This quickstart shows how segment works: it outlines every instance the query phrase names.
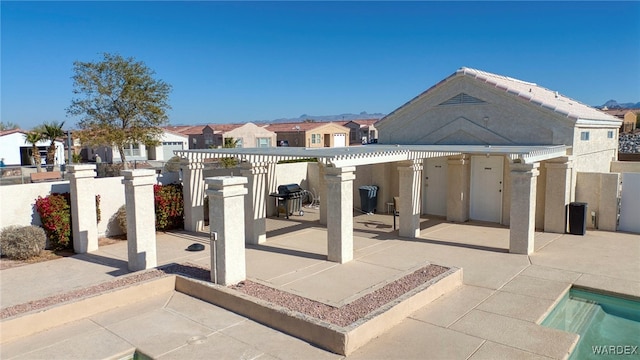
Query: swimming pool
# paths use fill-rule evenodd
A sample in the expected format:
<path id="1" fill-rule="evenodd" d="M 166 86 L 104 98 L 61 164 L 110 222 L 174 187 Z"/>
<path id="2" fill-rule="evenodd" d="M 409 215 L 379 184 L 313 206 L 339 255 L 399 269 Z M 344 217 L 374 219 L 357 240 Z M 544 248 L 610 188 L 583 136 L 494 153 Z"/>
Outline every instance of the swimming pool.
<path id="1" fill-rule="evenodd" d="M 628 299 L 600 294 L 580 289 L 571 289 L 546 318 L 541 325 L 579 334 L 581 338 L 569 359 L 605 359 L 610 357 L 620 359 L 620 356 L 634 358 L 640 357 L 640 302 Z"/>

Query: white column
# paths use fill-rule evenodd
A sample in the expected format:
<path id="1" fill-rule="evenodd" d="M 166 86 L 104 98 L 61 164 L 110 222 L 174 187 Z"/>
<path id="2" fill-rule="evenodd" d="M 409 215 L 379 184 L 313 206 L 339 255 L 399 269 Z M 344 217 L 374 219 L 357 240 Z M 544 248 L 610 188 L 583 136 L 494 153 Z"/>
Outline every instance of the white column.
<path id="1" fill-rule="evenodd" d="M 249 164 L 242 169 L 241 173 L 247 180 L 248 196 L 245 197 L 245 240 L 247 244 L 259 244 L 266 241 L 266 202 L 268 198 L 267 187 L 267 165 L 262 163 Z"/>
<path id="2" fill-rule="evenodd" d="M 277 192 L 277 185 L 278 187 L 277 181 L 276 170 L 277 162 L 267 162 L 267 183 L 268 181 L 267 188 L 267 195 L 273 193 Z M 271 197 L 267 197 L 267 203 L 266 210 L 267 214 L 274 215 L 279 211 L 277 210 L 276 203 L 275 199 Z"/>
<path id="3" fill-rule="evenodd" d="M 469 214 L 470 174 L 470 160 L 468 156 L 463 154 L 448 160 L 447 213 L 447 221 L 462 222 L 469 220 Z"/>
<path id="4" fill-rule="evenodd" d="M 94 178 L 96 174 L 95 169 L 96 165 L 69 165 L 68 170 L 70 181 L 70 191 L 72 222 L 73 245 L 75 254 L 85 253 L 98 250 L 98 237 L 95 196 L 95 189 Z"/>
<path id="5" fill-rule="evenodd" d="M 244 197 L 248 192 L 245 186 L 248 182 L 246 177 L 237 177 L 225 176 L 223 177 L 213 177 L 204 179 L 209 188 L 205 191 L 209 197 L 210 225 L 210 230 L 214 235 L 214 242 L 211 246 L 211 281 L 226 286 L 246 280 L 245 239 L 244 215 L 245 205 Z"/>
<path id="6" fill-rule="evenodd" d="M 327 219 L 328 251 L 328 260 L 340 263 L 345 263 L 353 260 L 353 181 L 355 178 L 355 167 L 333 168 L 325 167 L 326 193 L 326 197 Z"/>
<path id="7" fill-rule="evenodd" d="M 419 237 L 420 233 L 420 210 L 421 202 L 420 193 L 422 173 L 422 160 L 411 160 L 413 161 L 402 162 L 398 168 L 399 174 L 399 228 L 399 235 L 403 237 L 414 238 Z"/>
<path id="8" fill-rule="evenodd" d="M 153 186 L 156 182 L 156 175 L 155 171 L 146 169 L 138 170 L 124 170 L 121 172 L 124 176 L 123 183 L 125 187 L 126 214 L 127 222 L 128 266 L 130 271 L 137 271 L 152 268 L 157 266 L 155 223 L 155 210 Z"/>
<path id="9" fill-rule="evenodd" d="M 319 202 L 319 224 L 323 225 L 327 225 L 327 193 L 326 170 L 326 165 L 318 161 L 319 180 L 319 184 L 318 195 L 320 197 Z"/>
<path id="10" fill-rule="evenodd" d="M 510 245 L 509 252 L 519 254 L 530 254 L 534 252 L 535 220 L 536 196 L 536 189 L 539 163 L 529 164 L 513 163 L 510 165 L 511 187 L 510 228 Z"/>
<path id="11" fill-rule="evenodd" d="M 573 160 L 568 157 L 562 157 L 550 160 L 545 162 L 546 174 L 546 184 L 544 218 L 544 232 L 562 233 L 566 233 L 566 207 L 571 201 L 571 191 Z"/>
<path id="12" fill-rule="evenodd" d="M 203 212 L 204 197 L 203 164 L 200 159 L 189 159 L 181 161 L 181 168 L 183 172 L 183 183 L 184 221 L 184 230 L 195 232 L 203 230 L 204 226 L 204 210 Z"/>

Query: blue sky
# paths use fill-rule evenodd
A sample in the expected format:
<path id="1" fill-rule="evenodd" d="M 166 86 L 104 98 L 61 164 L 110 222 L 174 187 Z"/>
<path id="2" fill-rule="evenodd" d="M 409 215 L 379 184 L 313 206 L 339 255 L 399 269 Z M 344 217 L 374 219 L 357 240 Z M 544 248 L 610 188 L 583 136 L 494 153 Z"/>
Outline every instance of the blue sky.
<path id="1" fill-rule="evenodd" d="M 142 60 L 156 72 L 156 76 L 172 85 L 170 120 L 172 124 L 228 123 L 296 117 L 303 114 L 320 115 L 367 112 L 389 113 L 420 93 L 464 66 L 534 82 L 590 105 L 599 105 L 610 99 L 625 102 L 640 102 L 640 2 L 231 2 L 21 2 L 1 1 L 1 121 L 17 123 L 25 130 L 47 121 L 66 121 L 66 128 L 73 128 L 78 120 L 65 115 L 72 97 L 72 66 L 74 61 L 96 61 L 104 51 Z"/>

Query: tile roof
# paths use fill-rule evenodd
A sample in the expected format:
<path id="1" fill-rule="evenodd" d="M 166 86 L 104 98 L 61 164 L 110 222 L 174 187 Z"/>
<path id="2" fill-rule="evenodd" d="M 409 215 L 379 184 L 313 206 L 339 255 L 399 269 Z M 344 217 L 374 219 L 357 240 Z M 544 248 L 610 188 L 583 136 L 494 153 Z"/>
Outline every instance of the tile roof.
<path id="1" fill-rule="evenodd" d="M 162 128 L 164 129 L 181 134 L 186 135 L 198 135 L 202 134 L 202 130 L 204 129 L 206 125 L 198 125 L 194 126 L 188 125 L 183 125 L 179 126 L 167 126 Z"/>
<path id="2" fill-rule="evenodd" d="M 243 126 L 247 124 L 209 124 L 208 126 L 214 130 L 214 132 L 228 132 Z"/>
<path id="3" fill-rule="evenodd" d="M 610 115 L 622 118 L 628 113 L 631 112 L 636 113 L 640 113 L 640 109 L 634 109 L 630 108 L 632 109 L 616 109 L 600 110 Z"/>
<path id="4" fill-rule="evenodd" d="M 276 133 L 279 132 L 304 131 L 308 131 L 316 128 L 330 124 L 338 125 L 343 126 L 341 122 L 292 122 L 290 123 L 276 123 L 266 126 L 266 129 Z"/>
<path id="5" fill-rule="evenodd" d="M 18 128 L 19 129 L 13 129 L 0 131 L 0 136 L 10 135 L 11 134 L 16 133 L 20 133 L 24 134 L 28 133 L 24 131 Z"/>
<path id="6" fill-rule="evenodd" d="M 341 125 L 346 126 L 346 124 L 352 122 L 356 124 L 360 125 L 361 128 L 373 125 L 379 121 L 381 120 L 379 119 L 359 119 L 355 120 L 345 121 L 340 122 Z"/>
<path id="7" fill-rule="evenodd" d="M 561 94 L 556 91 L 549 90 L 534 83 L 520 80 L 505 76 L 474 69 L 463 67 L 451 75 L 425 91 L 383 118 L 381 121 L 388 118 L 391 115 L 447 82 L 460 77 L 467 77 L 474 80 L 495 88 L 508 94 L 521 101 L 527 102 L 553 112 L 560 116 L 572 119 L 578 124 L 583 125 L 596 125 L 619 126 L 621 123 L 620 119 L 593 108 Z"/>
<path id="8" fill-rule="evenodd" d="M 564 116 L 577 120 L 591 120 L 618 121 L 618 119 L 610 115 L 565 96 L 555 91 L 550 90 L 533 83 L 469 68 L 463 67 L 451 76 L 466 76 L 493 86 L 523 100 L 542 107 Z"/>

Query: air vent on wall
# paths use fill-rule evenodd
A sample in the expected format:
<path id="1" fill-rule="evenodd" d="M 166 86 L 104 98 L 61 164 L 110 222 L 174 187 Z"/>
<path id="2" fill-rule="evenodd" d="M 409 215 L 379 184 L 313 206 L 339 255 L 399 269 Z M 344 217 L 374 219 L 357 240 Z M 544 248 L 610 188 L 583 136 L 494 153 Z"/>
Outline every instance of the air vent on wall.
<path id="1" fill-rule="evenodd" d="M 466 104 L 478 104 L 485 103 L 485 101 L 479 99 L 464 93 L 461 93 L 457 95 L 444 102 L 439 104 L 440 105 L 445 105 Z"/>

